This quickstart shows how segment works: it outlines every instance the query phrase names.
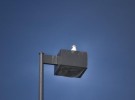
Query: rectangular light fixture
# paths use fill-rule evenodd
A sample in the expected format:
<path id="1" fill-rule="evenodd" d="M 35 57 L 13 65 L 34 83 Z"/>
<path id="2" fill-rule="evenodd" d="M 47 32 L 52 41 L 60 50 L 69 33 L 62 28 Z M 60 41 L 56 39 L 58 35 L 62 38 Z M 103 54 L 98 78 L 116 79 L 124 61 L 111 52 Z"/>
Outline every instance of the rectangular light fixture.
<path id="1" fill-rule="evenodd" d="M 74 51 L 69 50 L 61 49 L 58 54 L 57 57 L 57 64 L 55 65 L 54 72 L 55 75 L 63 76 L 68 77 L 73 77 L 80 78 L 83 74 L 87 68 L 87 54 L 86 52 Z"/>

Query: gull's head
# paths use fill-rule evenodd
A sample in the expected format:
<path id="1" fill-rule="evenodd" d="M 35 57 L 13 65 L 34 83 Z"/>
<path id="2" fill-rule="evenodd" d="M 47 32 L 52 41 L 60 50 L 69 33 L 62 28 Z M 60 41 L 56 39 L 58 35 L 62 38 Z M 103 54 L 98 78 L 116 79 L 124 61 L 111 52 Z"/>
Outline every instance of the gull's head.
<path id="1" fill-rule="evenodd" d="M 76 45 L 72 45 L 72 47 L 71 51 L 77 51 Z"/>

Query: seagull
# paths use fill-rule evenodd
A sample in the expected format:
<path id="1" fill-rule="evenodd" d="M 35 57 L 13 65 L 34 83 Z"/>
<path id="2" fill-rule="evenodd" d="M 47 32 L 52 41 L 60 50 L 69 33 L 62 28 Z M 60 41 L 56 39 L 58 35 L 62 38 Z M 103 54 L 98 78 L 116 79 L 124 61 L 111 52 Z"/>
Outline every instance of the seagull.
<path id="1" fill-rule="evenodd" d="M 76 45 L 72 45 L 72 47 L 71 51 L 77 51 Z"/>

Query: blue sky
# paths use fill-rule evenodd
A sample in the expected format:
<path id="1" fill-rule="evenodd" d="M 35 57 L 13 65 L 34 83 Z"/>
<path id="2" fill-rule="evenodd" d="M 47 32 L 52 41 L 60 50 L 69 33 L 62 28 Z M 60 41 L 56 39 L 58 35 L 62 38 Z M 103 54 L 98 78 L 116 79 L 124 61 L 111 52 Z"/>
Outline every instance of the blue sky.
<path id="1" fill-rule="evenodd" d="M 56 55 L 60 49 L 71 49 L 72 44 L 76 44 L 79 51 L 88 51 L 88 68 L 82 78 L 69 78 L 57 76 L 54 76 L 54 72 L 53 66 L 47 65 L 44 66 L 44 82 L 44 94 L 45 100 L 135 100 L 135 8 L 135 4 L 134 0 L 46 0 L 42 1 L 34 0 L 1 0 L 0 7 L 0 100 L 38 100 L 39 60 L 38 52 L 42 51 L 47 54 Z"/>

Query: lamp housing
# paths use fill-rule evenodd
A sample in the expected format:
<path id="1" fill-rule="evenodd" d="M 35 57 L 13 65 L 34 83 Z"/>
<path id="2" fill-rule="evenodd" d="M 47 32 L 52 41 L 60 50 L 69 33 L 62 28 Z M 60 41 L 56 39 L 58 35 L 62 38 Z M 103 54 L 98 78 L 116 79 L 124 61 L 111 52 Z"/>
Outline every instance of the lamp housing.
<path id="1" fill-rule="evenodd" d="M 87 52 L 75 51 L 63 49 L 61 49 L 57 55 L 57 63 L 54 67 L 54 75 L 56 75 L 68 77 L 73 77 L 80 78 L 86 70 L 87 68 Z"/>

